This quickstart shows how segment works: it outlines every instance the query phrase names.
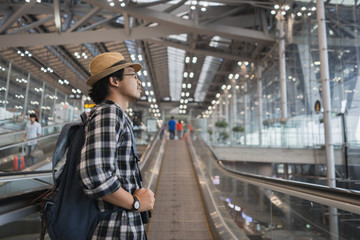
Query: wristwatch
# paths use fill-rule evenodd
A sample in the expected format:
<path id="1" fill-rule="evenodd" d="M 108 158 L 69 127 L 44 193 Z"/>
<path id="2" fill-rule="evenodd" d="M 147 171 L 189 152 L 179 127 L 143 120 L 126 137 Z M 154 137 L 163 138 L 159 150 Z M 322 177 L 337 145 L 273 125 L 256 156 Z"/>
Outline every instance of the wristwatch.
<path id="1" fill-rule="evenodd" d="M 137 197 L 133 196 L 134 200 L 133 205 L 133 209 L 131 209 L 135 211 L 139 210 L 140 206 L 140 203 Z"/>

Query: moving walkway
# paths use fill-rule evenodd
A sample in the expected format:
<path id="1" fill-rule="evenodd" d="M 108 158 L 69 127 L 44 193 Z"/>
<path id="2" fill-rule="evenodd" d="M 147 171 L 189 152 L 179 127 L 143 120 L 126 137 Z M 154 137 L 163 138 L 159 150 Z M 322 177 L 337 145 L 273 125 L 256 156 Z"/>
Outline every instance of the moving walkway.
<path id="1" fill-rule="evenodd" d="M 239 172 L 224 164 L 216 158 L 212 151 L 196 134 L 191 137 L 187 134 L 185 140 L 172 140 L 160 139 L 157 135 L 143 152 L 140 165 L 143 175 L 144 187 L 152 189 L 156 194 L 156 201 L 151 220 L 146 226 L 149 239 L 259 239 L 356 239 L 359 234 L 360 194 L 356 191 L 340 189 L 333 189 L 323 186 L 261 176 Z M 51 175 L 50 170 L 36 173 L 30 172 L 26 174 L 21 171 L 18 176 L 8 173 L 0 175 L 0 181 L 6 189 L 5 183 L 16 183 L 22 186 L 26 181 L 39 186 L 19 191 L 15 194 L 9 193 L 1 195 L 0 204 L 0 239 L 37 239 L 40 226 L 40 221 L 37 204 L 31 205 L 29 200 L 51 186 Z"/>

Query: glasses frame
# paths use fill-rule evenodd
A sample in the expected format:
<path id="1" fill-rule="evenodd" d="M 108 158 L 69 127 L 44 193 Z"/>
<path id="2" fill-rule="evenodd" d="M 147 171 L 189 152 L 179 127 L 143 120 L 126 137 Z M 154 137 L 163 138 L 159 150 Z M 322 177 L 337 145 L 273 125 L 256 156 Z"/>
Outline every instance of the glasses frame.
<path id="1" fill-rule="evenodd" d="M 139 79 L 137 73 L 131 73 L 129 74 L 123 74 L 123 76 L 134 76 L 135 79 Z"/>

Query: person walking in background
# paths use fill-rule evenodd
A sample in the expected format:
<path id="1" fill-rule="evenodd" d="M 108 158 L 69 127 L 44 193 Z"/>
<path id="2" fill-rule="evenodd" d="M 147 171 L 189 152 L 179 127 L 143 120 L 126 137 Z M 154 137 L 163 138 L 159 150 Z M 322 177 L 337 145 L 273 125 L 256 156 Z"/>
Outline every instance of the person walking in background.
<path id="1" fill-rule="evenodd" d="M 26 167 L 28 167 L 35 164 L 36 163 L 36 159 L 35 157 L 31 157 L 31 152 L 35 150 L 39 145 L 39 140 L 38 140 L 34 139 L 39 137 L 40 137 L 41 133 L 41 125 L 38 121 L 36 114 L 30 114 L 29 116 L 30 122 L 26 125 L 25 132 L 22 138 L 22 141 L 27 141 L 26 152 L 25 160 L 26 162 Z M 35 140 L 29 141 L 27 140 L 33 139 Z"/>
<path id="2" fill-rule="evenodd" d="M 143 67 L 139 64 L 126 61 L 121 53 L 113 52 L 106 52 L 95 57 L 90 63 L 89 68 L 91 76 L 86 83 L 91 87 L 89 95 L 97 105 L 91 109 L 85 128 L 85 141 L 81 153 L 81 159 L 77 169 L 85 194 L 96 201 L 99 211 L 115 211 L 98 223 L 91 239 L 112 239 L 145 240 L 146 236 L 144 225 L 149 220 L 142 217 L 146 211 L 152 210 L 155 202 L 154 194 L 151 190 L 142 188 L 142 178 L 138 164 L 140 160 L 137 153 L 131 120 L 126 113 L 129 103 L 139 99 L 141 94 L 141 82 L 137 76 L 137 72 Z"/>
<path id="3" fill-rule="evenodd" d="M 170 139 L 173 140 L 174 140 L 175 134 L 176 121 L 175 121 L 173 116 L 171 116 L 171 118 L 168 123 L 170 135 Z"/>
<path id="4" fill-rule="evenodd" d="M 183 133 L 183 125 L 181 120 L 179 120 L 177 124 L 176 122 L 176 128 L 177 134 L 179 141 L 182 137 Z"/>

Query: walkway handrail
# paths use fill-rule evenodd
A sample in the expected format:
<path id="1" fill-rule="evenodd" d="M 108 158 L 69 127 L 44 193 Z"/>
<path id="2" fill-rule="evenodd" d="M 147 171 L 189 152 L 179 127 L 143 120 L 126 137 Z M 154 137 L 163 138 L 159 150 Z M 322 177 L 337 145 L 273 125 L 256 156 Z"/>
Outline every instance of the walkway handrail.
<path id="1" fill-rule="evenodd" d="M 40 137 L 36 138 L 30 139 L 29 140 L 17 143 L 8 145 L 1 147 L 0 146 L 0 151 L 1 151 L 11 148 L 24 145 L 25 144 L 30 141 L 39 140 L 41 140 L 57 136 L 61 133 L 59 132 L 57 133 L 56 133 Z"/>
<path id="2" fill-rule="evenodd" d="M 227 175 L 244 182 L 293 196 L 326 205 L 341 209 L 353 213 L 360 214 L 360 191 L 344 189 L 342 188 L 333 188 L 326 186 L 300 182 L 291 180 L 281 179 L 240 172 L 224 166 L 221 160 L 219 160 L 207 144 L 202 140 L 200 136 L 197 136 L 203 147 L 208 151 L 209 155 L 222 172 Z"/>
<path id="3" fill-rule="evenodd" d="M 151 154 L 153 149 L 156 142 L 157 141 L 159 140 L 158 137 L 161 131 L 161 127 L 159 130 L 152 141 L 148 144 L 144 152 L 141 157 L 140 164 L 140 168 L 141 170 L 146 163 L 148 159 Z"/>
<path id="4" fill-rule="evenodd" d="M 42 171 L 28 171 L 16 172 L 4 173 L 0 173 L 0 183 L 4 183 L 5 182 L 22 180 L 27 179 L 34 179 L 46 177 L 52 177 L 52 171 L 50 170 L 44 170 Z"/>
<path id="5" fill-rule="evenodd" d="M 19 130 L 8 132 L 0 133 L 1 138 L 2 137 L 6 137 L 8 135 L 13 135 L 19 133 L 25 133 L 25 129 L 21 129 L 23 130 Z M 44 130 L 51 127 L 58 127 L 63 128 L 61 127 L 65 125 L 66 124 L 71 122 L 66 122 L 58 124 L 44 126 L 43 125 L 42 130 Z"/>
<path id="6" fill-rule="evenodd" d="M 27 179 L 37 179 L 47 177 L 52 177 L 52 170 L 36 171 L 25 171 L 20 172 L 0 173 L 0 184 L 5 182 L 22 180 Z M 33 205 L 23 204 L 15 209 L 6 213 L 0 213 L 0 226 L 20 218 L 39 211 L 39 203 L 31 203 Z M 158 136 L 160 132 L 158 132 L 153 140 L 152 140 L 147 149 L 144 153 L 142 157 L 142 167 L 144 167 L 147 160 L 151 154 L 154 148 L 155 143 L 159 140 Z M 7 198 L 13 198 L 19 200 L 23 198 L 16 198 L 23 193 L 18 193 L 14 196 L 7 196 Z M 150 182 L 152 186 L 154 181 L 156 181 L 156 177 L 152 177 Z M 50 188 L 50 185 L 49 188 L 45 187 L 41 188 L 44 191 Z M 24 191 L 23 194 L 28 194 L 30 191 Z M 1 200 L 7 200 L 5 199 L 0 199 Z M 34 189 L 37 191 L 39 189 Z M 44 192 L 39 192 L 42 193 Z"/>

